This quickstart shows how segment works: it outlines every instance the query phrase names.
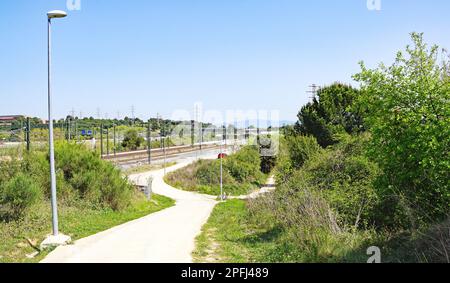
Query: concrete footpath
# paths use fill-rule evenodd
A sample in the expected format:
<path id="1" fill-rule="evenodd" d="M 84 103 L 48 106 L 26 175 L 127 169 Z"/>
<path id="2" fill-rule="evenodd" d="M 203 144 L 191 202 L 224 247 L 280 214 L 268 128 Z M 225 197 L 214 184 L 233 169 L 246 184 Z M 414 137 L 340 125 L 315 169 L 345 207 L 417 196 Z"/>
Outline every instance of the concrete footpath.
<path id="1" fill-rule="evenodd" d="M 45 258 L 41 263 L 188 263 L 192 262 L 191 254 L 195 247 L 195 237 L 200 234 L 202 226 L 205 224 L 217 202 L 214 197 L 178 190 L 164 183 L 163 178 L 164 170 L 130 176 L 131 180 L 140 184 L 145 184 L 147 178 L 153 175 L 153 192 L 157 194 L 167 196 L 177 201 L 175 206 L 133 221 L 124 224 L 94 235 L 77 241 L 72 245 L 58 247 Z M 188 165 L 196 159 L 190 158 L 178 164 L 167 169 L 167 173 L 171 172 Z"/>

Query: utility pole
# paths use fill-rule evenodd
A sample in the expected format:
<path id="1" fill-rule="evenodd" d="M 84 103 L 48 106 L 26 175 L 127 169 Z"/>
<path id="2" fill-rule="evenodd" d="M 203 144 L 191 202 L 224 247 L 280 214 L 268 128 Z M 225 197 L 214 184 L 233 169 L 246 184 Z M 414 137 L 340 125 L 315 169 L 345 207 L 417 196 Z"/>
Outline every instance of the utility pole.
<path id="1" fill-rule="evenodd" d="M 114 156 L 116 156 L 117 147 L 116 142 L 116 126 L 114 123 L 113 128 L 113 140 L 114 152 Z"/>
<path id="2" fill-rule="evenodd" d="M 107 152 L 107 156 L 109 156 L 109 151 L 110 153 L 109 146 L 109 127 L 107 127 L 106 130 L 106 142 Z"/>
<path id="3" fill-rule="evenodd" d="M 306 92 L 312 95 L 310 98 L 314 100 L 316 99 L 318 90 L 321 88 L 315 84 L 313 84 L 308 87 L 312 90 L 310 90 Z"/>
<path id="4" fill-rule="evenodd" d="M 131 107 L 131 111 L 133 122 L 133 127 L 135 123 L 135 108 L 133 104 Z"/>
<path id="5" fill-rule="evenodd" d="M 222 150 L 222 145 L 224 137 L 224 135 L 222 135 L 222 141 L 220 143 L 220 153 L 219 158 L 220 156 L 220 197 L 221 201 L 224 201 L 223 184 L 223 162 L 224 154 Z M 223 128 L 225 129 L 225 125 Z"/>
<path id="6" fill-rule="evenodd" d="M 30 140 L 31 126 L 30 119 L 31 118 L 27 117 L 26 137 L 27 150 L 29 153 L 30 149 Z"/>
<path id="7" fill-rule="evenodd" d="M 194 147 L 195 139 L 195 120 L 191 120 L 191 147 Z"/>
<path id="8" fill-rule="evenodd" d="M 147 142 L 148 158 L 148 164 L 151 164 L 151 147 L 152 149 L 151 140 L 151 121 L 149 118 L 148 122 L 147 133 Z"/>
<path id="9" fill-rule="evenodd" d="M 101 148 L 101 158 L 103 158 L 103 152 L 104 154 L 103 147 L 103 124 L 101 124 L 100 129 L 100 136 L 101 142 L 100 140 Z"/>

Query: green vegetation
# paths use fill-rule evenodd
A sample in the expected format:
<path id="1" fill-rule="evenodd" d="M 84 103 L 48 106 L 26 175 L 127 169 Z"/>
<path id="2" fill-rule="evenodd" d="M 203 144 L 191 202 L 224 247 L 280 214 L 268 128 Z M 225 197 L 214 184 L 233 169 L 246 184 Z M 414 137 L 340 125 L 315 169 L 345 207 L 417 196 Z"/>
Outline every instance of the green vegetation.
<path id="1" fill-rule="evenodd" d="M 256 225 L 252 225 L 247 221 L 248 213 L 245 202 L 241 200 L 229 200 L 229 201 L 218 204 L 209 218 L 208 223 L 203 226 L 202 233 L 196 238 L 196 249 L 193 254 L 194 261 L 202 263 L 207 262 L 221 263 L 225 262 L 242 263 L 265 262 L 265 251 L 274 249 L 276 244 L 271 242 L 271 236 L 268 232 L 266 241 L 258 235 L 264 235 L 266 231 L 259 229 Z"/>
<path id="2" fill-rule="evenodd" d="M 337 142 L 334 137 L 336 134 L 345 132 L 349 134 L 361 132 L 364 128 L 361 112 L 354 104 L 359 95 L 359 91 L 349 86 L 338 83 L 321 88 L 317 93 L 317 97 L 314 97 L 313 102 L 309 103 L 302 108 L 298 115 L 299 120 L 295 127 L 298 132 L 303 135 L 311 135 L 316 137 L 318 143 L 324 147 L 335 144 Z"/>
<path id="3" fill-rule="evenodd" d="M 365 251 L 355 255 L 350 253 L 361 246 L 361 239 L 371 235 L 343 233 L 338 237 L 329 237 L 326 231 L 315 230 L 309 231 L 310 225 L 297 233 L 310 233 L 309 238 L 302 241 L 293 237 L 294 235 L 287 232 L 275 222 L 271 223 L 274 219 L 267 206 L 262 206 L 258 204 L 249 204 L 242 200 L 230 200 L 217 205 L 207 223 L 202 229 L 202 233 L 196 238 L 196 248 L 193 254 L 195 262 L 222 263 L 268 263 L 319 262 L 341 262 L 345 261 L 356 262 L 364 260 Z M 260 212 L 254 213 L 264 207 L 264 215 Z M 259 199 L 258 202 L 264 202 L 268 199 Z"/>
<path id="4" fill-rule="evenodd" d="M 154 194 L 152 201 L 148 202 L 142 194 L 135 192 L 130 206 L 120 211 L 115 211 L 111 209 L 98 209 L 87 206 L 82 201 L 75 203 L 59 202 L 60 230 L 69 235 L 75 240 L 89 236 L 116 226 L 145 216 L 169 207 L 174 205 L 174 201 L 168 198 Z M 32 245 L 38 247 L 45 237 L 51 233 L 51 214 L 50 201 L 36 203 L 20 221 L 0 222 L 0 262 L 37 262 L 44 258 L 48 253 L 48 251 L 44 251 L 34 258 L 27 258 L 26 255 L 31 254 L 37 250 Z"/>
<path id="5" fill-rule="evenodd" d="M 359 100 L 359 105 L 365 108 L 365 121 L 371 130 L 372 136 L 368 150 L 371 157 L 380 165 L 384 173 L 380 178 L 378 187 L 385 196 L 391 195 L 395 197 L 390 205 L 395 209 L 403 202 L 417 214 L 413 218 L 426 223 L 432 219 L 441 220 L 448 216 L 450 205 L 450 111 L 450 62 L 446 53 L 439 52 L 439 47 L 435 46 L 428 48 L 420 34 L 412 34 L 413 46 L 407 46 L 406 55 L 398 53 L 395 63 L 389 68 L 383 66 L 374 70 L 369 70 L 361 63 L 362 72 L 354 77 L 362 84 L 362 95 Z M 404 227 L 408 223 L 402 223 Z"/>
<path id="6" fill-rule="evenodd" d="M 76 239 L 87 236 L 165 208 L 174 204 L 173 200 L 160 196 L 154 196 L 151 202 L 147 201 L 144 195 L 136 190 L 128 181 L 121 176 L 121 172 L 111 164 L 100 159 L 95 153 L 88 150 L 82 145 L 67 143 L 57 143 L 55 149 L 58 187 L 58 195 L 59 213 L 62 231 Z M 27 259 L 26 255 L 31 253 L 36 249 L 31 246 L 37 246 L 51 231 L 51 220 L 48 154 L 46 150 L 28 152 L 12 149 L 5 152 L 7 158 L 0 158 L 0 262 L 11 262 L 38 261 L 45 253 L 33 259 Z"/>
<path id="7" fill-rule="evenodd" d="M 450 262 L 450 160 L 449 156 L 450 124 L 450 78 L 448 56 L 440 56 L 437 47 L 427 48 L 420 34 L 412 34 L 413 46 L 407 48 L 407 57 L 399 53 L 393 66 L 369 70 L 362 65 L 362 72 L 354 77 L 363 84 L 358 92 L 337 84 L 321 90 L 318 100 L 300 111 L 297 130 L 285 129 L 275 170 L 278 189 L 272 193 L 247 202 L 232 201 L 218 206 L 199 237 L 196 253 L 198 261 L 255 262 L 367 262 L 366 250 L 373 245 L 382 249 L 382 262 Z M 444 63 L 437 60 L 446 57 Z"/>
<path id="8" fill-rule="evenodd" d="M 128 150 L 136 150 L 141 147 L 141 146 L 145 141 L 143 137 L 141 137 L 138 135 L 138 131 L 134 129 L 129 129 L 125 134 L 124 138 L 122 142 L 122 147 Z"/>
<path id="9" fill-rule="evenodd" d="M 251 191 L 259 188 L 266 180 L 267 176 L 260 171 L 261 160 L 258 149 L 253 146 L 247 146 L 235 154 L 230 156 L 223 160 L 223 176 L 224 192 L 229 195 L 244 195 Z M 201 160 L 183 168 L 178 170 L 167 175 L 165 179 L 167 183 L 182 190 L 193 191 L 216 196 L 220 195 L 220 160 Z"/>

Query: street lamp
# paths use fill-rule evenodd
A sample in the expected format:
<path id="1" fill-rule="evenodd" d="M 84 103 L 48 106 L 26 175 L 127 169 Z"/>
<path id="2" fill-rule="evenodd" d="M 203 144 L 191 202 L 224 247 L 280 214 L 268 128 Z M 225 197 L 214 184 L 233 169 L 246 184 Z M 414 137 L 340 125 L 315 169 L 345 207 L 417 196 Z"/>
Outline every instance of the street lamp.
<path id="1" fill-rule="evenodd" d="M 51 195 L 52 217 L 52 221 L 53 235 L 44 241 L 43 246 L 51 246 L 60 245 L 70 241 L 69 237 L 59 234 L 57 205 L 56 178 L 54 150 L 53 120 L 52 113 L 51 85 L 51 20 L 58 18 L 63 18 L 67 16 L 67 12 L 56 10 L 47 13 L 48 23 L 48 107 L 49 129 L 49 145 L 50 165 L 51 187 Z"/>

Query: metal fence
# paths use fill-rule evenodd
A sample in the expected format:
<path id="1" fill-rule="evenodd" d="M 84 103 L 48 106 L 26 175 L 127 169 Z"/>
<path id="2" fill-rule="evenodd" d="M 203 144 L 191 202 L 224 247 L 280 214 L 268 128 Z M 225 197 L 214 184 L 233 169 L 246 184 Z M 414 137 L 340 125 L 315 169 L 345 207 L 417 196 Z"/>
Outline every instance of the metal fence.
<path id="1" fill-rule="evenodd" d="M 146 150 L 151 154 L 151 149 L 168 149 L 178 146 L 202 147 L 209 144 L 217 143 L 221 141 L 230 141 L 247 140 L 258 130 L 249 128 L 243 129 L 208 126 L 204 127 L 201 123 L 191 121 L 168 126 L 164 125 L 157 128 L 151 123 L 136 123 L 128 125 L 117 125 L 111 120 L 106 120 L 102 123 L 81 119 L 67 119 L 54 122 L 54 141 L 67 141 L 85 145 L 90 149 L 96 152 L 102 157 L 106 157 L 120 153 Z M 0 124 L 0 149 L 21 147 L 29 151 L 46 148 L 48 144 L 48 124 L 40 123 L 30 119 L 27 119 L 18 123 L 5 125 Z M 138 139 L 133 141 L 129 139 Z"/>

